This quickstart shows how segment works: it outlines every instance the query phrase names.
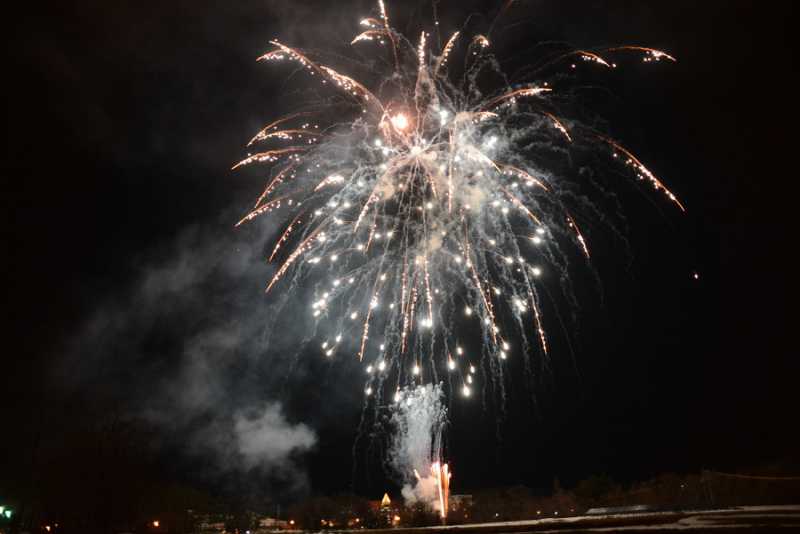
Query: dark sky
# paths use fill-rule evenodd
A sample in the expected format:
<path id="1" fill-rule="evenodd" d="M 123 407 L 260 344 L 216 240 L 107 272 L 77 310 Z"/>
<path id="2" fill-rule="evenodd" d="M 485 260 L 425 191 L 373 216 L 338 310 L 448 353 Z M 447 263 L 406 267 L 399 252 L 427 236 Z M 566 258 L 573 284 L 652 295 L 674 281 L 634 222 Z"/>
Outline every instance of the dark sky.
<path id="1" fill-rule="evenodd" d="M 7 19 L 6 132 L 3 194 L 4 302 L 2 373 L 5 459 L 23 457 L 43 424 L 55 449 L 72 426 L 98 424 L 113 414 L 143 418 L 160 429 L 153 445 L 170 476 L 213 486 L 233 471 L 271 480 L 308 476 L 306 487 L 322 493 L 354 488 L 372 496 L 383 489 L 382 473 L 359 452 L 355 479 L 351 449 L 360 412 L 362 382 L 351 380 L 352 366 L 332 367 L 288 356 L 288 342 L 267 342 L 262 319 L 270 314 L 261 291 L 269 270 L 259 262 L 270 223 L 235 232 L 232 225 L 260 191 L 259 173 L 230 173 L 252 132 L 284 111 L 297 82 L 286 80 L 287 71 L 255 63 L 272 38 L 316 49 L 343 45 L 372 4 L 354 3 L 242 1 L 231 4 L 181 0 L 167 3 L 67 2 L 32 5 Z M 555 476 L 568 484 L 596 472 L 631 481 L 660 472 L 757 466 L 778 459 L 797 459 L 798 353 L 794 340 L 795 208 L 792 196 L 796 172 L 796 118 L 795 61 L 788 34 L 796 23 L 790 2 L 703 1 L 655 2 L 519 1 L 498 24 L 509 36 L 496 38 L 498 53 L 525 64 L 528 43 L 562 39 L 582 48 L 632 42 L 665 49 L 679 62 L 644 66 L 631 59 L 620 73 L 600 79 L 609 96 L 597 102 L 613 129 L 686 203 L 685 216 L 659 198 L 622 181 L 619 186 L 627 248 L 605 224 L 590 226 L 595 266 L 604 286 L 602 300 L 588 276 L 580 283 L 579 328 L 555 342 L 552 371 L 532 393 L 513 383 L 500 431 L 496 429 L 497 407 L 454 403 L 449 443 L 456 490 L 517 483 L 547 489 Z M 226 437 L 246 415 L 271 421 L 301 443 L 306 430 L 316 435 L 316 444 L 303 456 L 278 456 L 293 467 L 285 473 L 269 462 L 255 469 Z M 471 12 L 493 14 L 495 3 L 439 2 L 444 26 L 454 27 Z M 400 28 L 415 28 L 430 4 L 389 2 Z M 270 407 L 281 407 L 277 419 L 269 419 Z"/>

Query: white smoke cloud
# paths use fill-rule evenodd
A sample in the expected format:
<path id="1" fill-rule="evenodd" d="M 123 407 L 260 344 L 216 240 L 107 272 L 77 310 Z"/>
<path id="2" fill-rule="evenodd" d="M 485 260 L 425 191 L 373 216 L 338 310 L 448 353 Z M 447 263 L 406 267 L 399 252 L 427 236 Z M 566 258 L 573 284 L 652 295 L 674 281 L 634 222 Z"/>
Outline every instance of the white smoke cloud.
<path id="1" fill-rule="evenodd" d="M 206 478 L 233 473 L 254 473 L 269 487 L 270 481 L 297 492 L 308 490 L 308 479 L 301 458 L 317 444 L 317 435 L 308 425 L 293 421 L 287 414 L 287 406 L 276 399 L 288 376 L 281 371 L 287 359 L 281 357 L 282 336 L 264 337 L 270 310 L 261 300 L 265 270 L 260 265 L 260 245 L 250 245 L 211 224 L 187 228 L 140 264 L 140 274 L 115 298 L 102 304 L 73 342 L 71 354 L 61 371 L 75 389 L 109 387 L 130 416 L 141 418 L 159 429 L 155 444 L 207 461 Z M 269 357 L 271 374 L 252 378 L 262 367 L 263 358 Z M 161 345 L 153 345 L 153 339 L 165 340 Z"/>
<path id="2" fill-rule="evenodd" d="M 270 403 L 265 406 L 262 412 L 253 418 L 241 413 L 235 415 L 233 428 L 235 433 L 238 452 L 241 456 L 244 464 L 248 469 L 264 465 L 278 465 L 287 462 L 293 454 L 307 451 L 315 445 L 317 440 L 314 432 L 304 424 L 293 425 L 288 422 L 282 412 L 281 406 L 275 403 Z"/>

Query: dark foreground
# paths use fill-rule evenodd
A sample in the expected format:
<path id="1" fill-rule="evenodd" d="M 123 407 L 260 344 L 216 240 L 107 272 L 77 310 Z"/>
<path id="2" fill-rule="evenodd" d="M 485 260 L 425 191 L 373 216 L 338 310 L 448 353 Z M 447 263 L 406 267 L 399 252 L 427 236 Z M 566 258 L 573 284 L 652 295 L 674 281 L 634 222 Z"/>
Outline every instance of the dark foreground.
<path id="1" fill-rule="evenodd" d="M 640 532 L 676 532 L 680 531 L 724 533 L 733 532 L 800 532 L 800 505 L 782 506 L 750 506 L 719 510 L 664 512 L 571 517 L 558 519 L 552 518 L 537 520 L 419 528 L 399 528 L 372 532 L 399 534 L 453 534 L 529 533 L 621 532 L 633 534 Z"/>

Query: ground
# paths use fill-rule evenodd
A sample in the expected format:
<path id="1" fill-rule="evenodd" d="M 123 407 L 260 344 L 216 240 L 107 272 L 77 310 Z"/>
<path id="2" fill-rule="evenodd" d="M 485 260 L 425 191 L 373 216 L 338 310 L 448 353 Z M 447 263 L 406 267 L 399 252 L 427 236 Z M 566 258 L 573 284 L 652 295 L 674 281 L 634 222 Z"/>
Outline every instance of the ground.
<path id="1" fill-rule="evenodd" d="M 661 532 L 681 531 L 722 533 L 733 532 L 800 532 L 800 505 L 784 506 L 753 506 L 714 510 L 655 512 L 628 514 L 581 516 L 564 518 L 550 518 L 537 520 L 420 528 L 401 528 L 375 532 L 383 532 L 395 534 L 450 534 L 531 533 L 618 532 L 632 533 L 656 531 Z"/>

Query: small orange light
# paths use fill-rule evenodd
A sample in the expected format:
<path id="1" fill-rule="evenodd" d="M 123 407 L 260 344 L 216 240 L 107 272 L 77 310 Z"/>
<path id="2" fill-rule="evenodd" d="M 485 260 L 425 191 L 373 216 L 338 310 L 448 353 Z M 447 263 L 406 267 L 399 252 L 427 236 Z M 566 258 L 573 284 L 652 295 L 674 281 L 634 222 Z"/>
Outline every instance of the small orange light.
<path id="1" fill-rule="evenodd" d="M 157 520 L 154 520 L 152 523 L 153 527 L 155 528 L 159 528 L 160 524 L 161 523 Z"/>

